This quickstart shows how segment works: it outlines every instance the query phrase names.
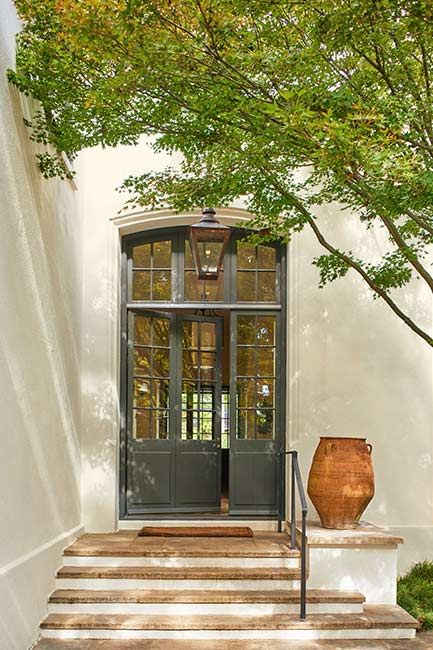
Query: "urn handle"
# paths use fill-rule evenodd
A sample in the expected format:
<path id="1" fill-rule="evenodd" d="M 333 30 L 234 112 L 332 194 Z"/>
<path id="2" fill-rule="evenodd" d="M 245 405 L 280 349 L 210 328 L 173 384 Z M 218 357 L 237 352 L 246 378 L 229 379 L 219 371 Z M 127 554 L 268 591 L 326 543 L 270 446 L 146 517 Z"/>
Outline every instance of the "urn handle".
<path id="1" fill-rule="evenodd" d="M 333 448 L 334 448 L 334 443 L 332 442 L 327 442 L 325 446 L 325 456 L 330 456 L 331 453 Z"/>
<path id="2" fill-rule="evenodd" d="M 370 443 L 366 443 L 366 444 L 368 451 L 369 455 L 371 455 L 372 451 L 372 445 Z"/>

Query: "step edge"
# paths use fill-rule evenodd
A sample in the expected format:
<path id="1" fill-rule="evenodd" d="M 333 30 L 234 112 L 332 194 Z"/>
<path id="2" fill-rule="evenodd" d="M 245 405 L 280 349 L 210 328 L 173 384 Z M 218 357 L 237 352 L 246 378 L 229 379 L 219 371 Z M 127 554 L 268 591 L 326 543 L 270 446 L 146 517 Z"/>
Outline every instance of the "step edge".
<path id="1" fill-rule="evenodd" d="M 154 598 L 140 599 L 136 592 L 141 590 L 120 590 L 114 594 L 114 598 L 108 598 L 108 594 L 113 594 L 113 590 L 54 590 L 49 599 L 50 603 L 74 604 L 117 603 L 126 603 L 148 604 L 152 603 L 165 604 L 170 604 L 175 601 L 177 594 L 181 593 L 184 595 L 190 593 L 191 600 L 181 600 L 182 604 L 217 604 L 227 601 L 206 597 L 209 591 L 203 590 L 170 590 L 173 600 L 161 600 L 156 589 Z M 249 592 L 243 591 L 234 591 L 229 602 L 238 604 L 247 603 L 300 603 L 300 595 L 298 590 L 266 590 L 258 593 L 265 596 L 265 600 L 254 600 L 255 592 Z M 323 590 L 324 594 L 320 594 L 315 590 L 307 591 L 307 603 L 350 604 L 365 603 L 365 596 L 358 592 L 342 592 L 338 595 L 334 592 Z M 77 591 L 80 595 L 61 595 L 65 591 L 69 592 Z M 222 595 L 218 590 L 210 592 L 218 597 Z M 91 596 L 85 597 L 87 591 L 91 591 Z M 236 596 L 244 595 L 236 601 Z"/>

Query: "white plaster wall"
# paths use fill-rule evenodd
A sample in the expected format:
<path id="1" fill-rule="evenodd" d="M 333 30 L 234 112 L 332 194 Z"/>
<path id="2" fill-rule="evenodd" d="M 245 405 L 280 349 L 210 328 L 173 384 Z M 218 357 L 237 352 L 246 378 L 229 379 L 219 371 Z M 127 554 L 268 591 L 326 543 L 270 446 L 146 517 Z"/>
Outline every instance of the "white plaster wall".
<path id="1" fill-rule="evenodd" d="M 311 265 L 311 258 L 324 252 L 308 232 L 294 240 L 290 248 L 290 337 L 289 428 L 291 446 L 299 450 L 303 476 L 306 483 L 312 457 L 320 436 L 364 436 L 373 446 L 372 458 L 375 472 L 376 493 L 363 518 L 379 525 L 389 526 L 406 537 L 406 545 L 399 548 L 400 570 L 405 570 L 413 561 L 428 557 L 433 560 L 433 421 L 432 354 L 427 344 L 408 329 L 381 300 L 374 300 L 367 286 L 351 272 L 344 278 L 322 289 L 318 289 L 318 270 Z M 320 224 L 331 241 L 344 249 L 358 251 L 373 260 L 387 247 L 382 233 L 362 232 L 355 219 L 344 217 L 338 207 L 330 206 L 320 211 Z M 421 281 L 414 281 L 409 288 L 401 291 L 398 299 L 400 306 L 428 331 L 432 332 L 432 306 L 431 297 Z"/>
<path id="2" fill-rule="evenodd" d="M 80 504 L 79 483 L 80 461 L 78 438 L 80 418 L 80 378 L 79 374 L 81 281 L 80 226 L 74 190 L 69 182 L 44 180 L 36 166 L 35 151 L 22 120 L 31 108 L 6 81 L 6 68 L 14 66 L 15 35 L 19 27 L 12 1 L 3 0 L 0 10 L 0 131 L 1 172 L 0 177 L 0 402 L 1 424 L 0 487 L 0 647 L 6 650 L 26 650 L 35 638 L 39 622 L 46 610 L 47 596 L 54 583 L 54 573 L 60 562 L 61 550 L 78 531 L 80 523 Z"/>
<path id="3" fill-rule="evenodd" d="M 366 604 L 395 604 L 397 593 L 397 564 L 398 550 L 396 546 L 388 547 L 374 546 L 342 547 L 334 546 L 328 547 L 327 546 L 309 547 L 309 566 L 308 589 L 333 589 L 347 591 L 358 591 L 364 595 Z"/>
<path id="4" fill-rule="evenodd" d="M 118 217 L 127 196 L 115 190 L 128 175 L 141 172 L 162 169 L 168 164 L 176 164 L 176 159 L 153 152 L 144 137 L 138 146 L 121 146 L 114 148 L 94 148 L 81 152 L 77 162 L 80 209 L 83 220 L 83 345 L 82 360 L 83 374 L 82 480 L 83 523 L 88 531 L 109 531 L 117 527 L 118 519 L 119 393 L 119 320 L 120 244 L 122 235 L 143 230 L 187 224 L 196 221 L 199 215 L 172 215 L 169 211 L 144 216 L 138 211 L 127 217 Z M 221 221 L 233 225 L 243 219 L 241 214 L 222 217 Z"/>
<path id="5" fill-rule="evenodd" d="M 431 352 L 427 345 L 398 320 L 385 304 L 373 299 L 367 287 L 352 274 L 322 290 L 318 289 L 318 272 L 311 264 L 312 257 L 323 252 L 309 233 L 305 232 L 290 244 L 289 280 L 288 400 L 289 404 L 288 428 L 290 445 L 299 450 L 305 482 L 319 435 L 365 435 L 373 445 L 373 459 L 376 475 L 376 496 L 364 516 L 374 523 L 398 528 L 407 539 L 402 566 L 407 566 L 410 557 L 433 556 L 430 540 L 433 532 L 433 413 Z M 92 530 L 112 530 L 117 524 L 118 396 L 118 333 L 119 223 L 125 233 L 146 228 L 179 223 L 179 217 L 144 220 L 139 214 L 123 221 L 114 219 L 125 199 L 114 190 L 128 174 L 144 170 L 159 169 L 169 161 L 164 155 L 156 156 L 143 140 L 140 146 L 89 150 L 82 153 L 79 162 L 79 185 L 84 224 L 84 355 L 84 418 L 82 467 L 83 510 L 86 527 Z M 320 210 L 321 222 L 333 241 L 342 247 L 357 250 L 374 258 L 387 246 L 380 235 L 360 232 L 357 220 L 343 217 L 336 206 Z M 431 298 L 416 281 L 410 289 L 402 292 L 400 304 L 430 329 L 432 322 Z"/>
<path id="6" fill-rule="evenodd" d="M 83 417 L 82 440 L 82 484 L 83 522 L 87 530 L 100 531 L 113 530 L 117 524 L 119 407 L 118 400 L 118 364 L 119 308 L 118 299 L 119 285 L 120 241 L 118 228 L 109 220 L 116 217 L 126 198 L 115 190 L 128 174 L 165 165 L 168 159 L 155 157 L 148 146 L 144 144 L 139 147 L 95 148 L 82 152 L 77 161 L 80 209 L 83 219 L 83 298 L 82 401 Z"/>

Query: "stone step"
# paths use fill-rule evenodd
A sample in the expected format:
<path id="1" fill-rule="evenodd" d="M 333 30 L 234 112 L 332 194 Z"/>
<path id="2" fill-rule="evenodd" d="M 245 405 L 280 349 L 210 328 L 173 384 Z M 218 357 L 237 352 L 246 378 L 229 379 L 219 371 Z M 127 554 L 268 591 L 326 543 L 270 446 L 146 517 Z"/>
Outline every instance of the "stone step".
<path id="1" fill-rule="evenodd" d="M 348 640 L 340 639 L 337 646 L 334 640 L 291 641 L 289 646 L 286 641 L 273 639 L 256 641 L 252 640 L 204 640 L 206 641 L 184 639 L 153 640 L 88 640 L 72 639 L 64 640 L 44 638 L 39 641 L 33 650 L 338 650 L 431 650 L 433 646 L 433 633 L 424 633 L 413 639 L 395 640 Z"/>
<path id="2" fill-rule="evenodd" d="M 106 590 L 129 589 L 219 589 L 223 590 L 286 589 L 293 589 L 299 585 L 300 568 L 232 568 L 194 567 L 190 568 L 168 567 L 142 567 L 138 566 L 130 567 L 93 566 L 81 567 L 67 566 L 62 568 L 57 572 L 56 583 L 56 589 L 101 589 Z"/>
<path id="3" fill-rule="evenodd" d="M 303 622 L 297 615 L 281 614 L 260 617 L 250 616 L 168 616 L 124 615 L 51 614 L 41 623 L 42 636 L 53 638 L 145 639 L 256 639 L 336 639 L 345 638 L 350 639 L 413 638 L 419 623 L 398 606 L 371 606 L 365 606 L 364 614 L 309 614 Z"/>
<path id="4" fill-rule="evenodd" d="M 125 566 L 189 568 L 211 567 L 218 568 L 299 568 L 300 560 L 298 553 L 285 556 L 273 556 L 267 557 L 232 555 L 234 556 L 214 556 L 210 554 L 206 556 L 197 556 L 190 552 L 190 555 L 180 556 L 159 556 L 153 555 L 131 556 L 114 555 L 108 556 L 63 556 L 63 566 L 76 566 L 80 567 L 91 566 L 105 566 L 121 567 Z"/>
<path id="5" fill-rule="evenodd" d="M 236 591 L 208 590 L 159 590 L 57 590 L 51 596 L 49 602 L 49 613 L 136 614 L 169 615 L 243 615 L 260 616 L 279 613 L 298 613 L 300 598 L 299 590 Z M 362 613 L 364 598 L 359 592 L 352 592 L 317 590 L 308 590 L 307 595 L 308 609 L 309 613 Z"/>
<path id="6" fill-rule="evenodd" d="M 246 557 L 282 557 L 299 556 L 299 550 L 290 548 L 290 537 L 285 533 L 255 533 L 252 538 L 226 538 L 212 537 L 208 538 L 194 537 L 185 538 L 181 537 L 137 537 L 137 531 L 98 534 L 96 533 L 83 535 L 63 551 L 65 556 L 130 556 L 135 557 L 143 555 L 165 557 L 177 556 Z"/>
<path id="7" fill-rule="evenodd" d="M 289 567 L 296 568 L 299 564 L 299 549 L 291 549 L 289 537 L 283 533 L 258 533 L 252 538 L 205 538 L 137 537 L 137 531 L 109 534 L 85 534 L 64 551 L 64 565 L 71 566 L 168 566 L 189 567 L 212 566 L 253 568 L 258 567 Z"/>

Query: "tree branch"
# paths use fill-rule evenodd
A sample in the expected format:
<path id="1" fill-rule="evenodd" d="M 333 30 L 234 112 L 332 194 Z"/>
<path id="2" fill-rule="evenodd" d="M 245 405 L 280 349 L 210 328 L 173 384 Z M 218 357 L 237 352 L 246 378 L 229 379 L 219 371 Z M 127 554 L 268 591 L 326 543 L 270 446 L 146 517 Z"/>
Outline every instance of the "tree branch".
<path id="1" fill-rule="evenodd" d="M 401 320 L 415 333 L 426 341 L 433 348 L 433 337 L 422 329 L 406 314 L 397 305 L 383 289 L 377 285 L 360 264 L 328 242 L 320 230 L 315 220 L 306 208 L 302 204 L 296 196 L 289 192 L 274 179 L 270 179 L 277 191 L 281 192 L 304 218 L 312 230 L 320 244 L 329 252 L 336 256 L 357 272 L 377 295 L 382 298 L 396 315 Z"/>

